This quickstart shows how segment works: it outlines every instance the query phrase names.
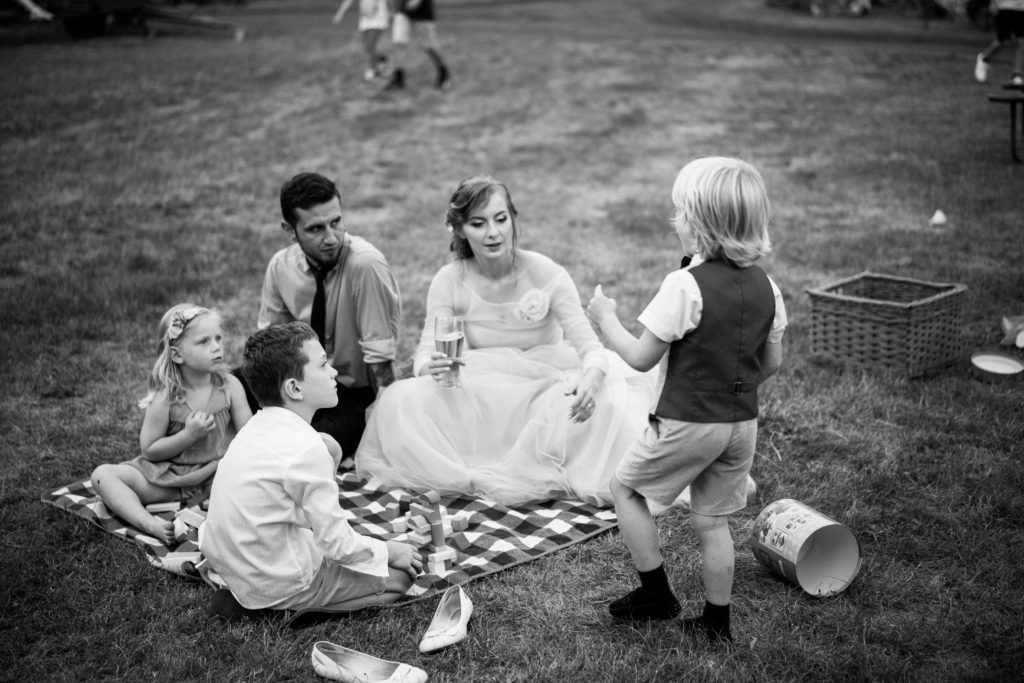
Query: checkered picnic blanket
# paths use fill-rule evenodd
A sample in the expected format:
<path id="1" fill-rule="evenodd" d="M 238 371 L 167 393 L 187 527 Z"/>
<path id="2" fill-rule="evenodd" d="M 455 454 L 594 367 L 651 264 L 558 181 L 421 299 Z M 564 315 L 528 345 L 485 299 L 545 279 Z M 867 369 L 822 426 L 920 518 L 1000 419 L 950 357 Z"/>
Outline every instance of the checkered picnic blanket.
<path id="1" fill-rule="evenodd" d="M 464 531 L 451 532 L 446 541 L 457 553 L 451 569 L 435 574 L 422 574 L 399 604 L 429 597 L 447 589 L 538 558 L 588 539 L 614 528 L 617 524 L 614 511 L 575 501 L 552 501 L 509 508 L 482 498 L 442 497 L 441 503 L 447 513 L 469 517 L 468 526 Z M 168 547 L 138 529 L 130 527 L 109 512 L 93 491 L 89 481 L 85 480 L 44 493 L 42 501 L 92 522 L 115 536 L 137 543 L 145 550 L 147 559 L 155 566 L 181 573 L 179 564 L 163 562 L 169 554 L 199 550 L 193 536 L 175 547 Z M 409 494 L 400 490 L 379 490 L 369 488 L 352 473 L 338 475 L 341 508 L 346 511 L 349 522 L 357 532 L 385 540 L 404 539 L 404 533 L 393 531 L 390 522 L 398 516 L 403 501 Z"/>

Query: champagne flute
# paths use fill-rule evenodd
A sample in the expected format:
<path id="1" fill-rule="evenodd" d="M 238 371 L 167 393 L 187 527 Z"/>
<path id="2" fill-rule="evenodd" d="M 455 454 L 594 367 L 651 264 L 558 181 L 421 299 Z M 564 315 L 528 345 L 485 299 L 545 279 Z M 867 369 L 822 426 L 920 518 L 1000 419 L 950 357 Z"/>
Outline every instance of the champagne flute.
<path id="1" fill-rule="evenodd" d="M 454 361 L 457 361 L 461 358 L 464 342 L 463 319 L 459 316 L 438 315 L 435 321 L 435 344 L 436 350 Z M 459 362 L 454 362 L 452 366 L 444 375 L 440 381 L 440 385 L 445 388 L 456 388 L 461 386 L 459 375 Z"/>

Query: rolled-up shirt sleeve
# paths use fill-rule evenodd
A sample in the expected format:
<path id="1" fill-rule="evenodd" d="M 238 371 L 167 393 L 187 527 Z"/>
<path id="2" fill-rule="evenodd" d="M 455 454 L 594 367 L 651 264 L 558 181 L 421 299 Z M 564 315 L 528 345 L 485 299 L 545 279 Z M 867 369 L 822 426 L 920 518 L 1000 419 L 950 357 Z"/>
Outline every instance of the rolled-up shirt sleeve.
<path id="1" fill-rule="evenodd" d="M 359 332 L 359 341 L 364 363 L 369 364 L 373 363 L 392 362 L 396 359 L 401 318 L 401 296 L 397 281 L 384 258 L 376 254 L 361 254 L 349 264 L 353 270 L 352 283 L 354 299 L 356 303 L 356 321 Z"/>
<path id="2" fill-rule="evenodd" d="M 274 325 L 290 322 L 294 320 L 287 309 L 278 284 L 281 254 L 277 254 L 269 262 L 265 272 L 261 297 L 261 303 L 256 328 L 261 330 Z"/>
<path id="3" fill-rule="evenodd" d="M 297 502 L 296 507 L 302 511 L 312 532 L 315 544 L 325 558 L 356 571 L 376 576 L 388 576 L 388 551 L 385 542 L 359 534 L 352 529 L 339 503 L 339 490 L 332 471 L 332 461 L 325 449 L 322 457 L 308 456 L 295 458 L 289 467 L 285 482 L 285 492 Z"/>

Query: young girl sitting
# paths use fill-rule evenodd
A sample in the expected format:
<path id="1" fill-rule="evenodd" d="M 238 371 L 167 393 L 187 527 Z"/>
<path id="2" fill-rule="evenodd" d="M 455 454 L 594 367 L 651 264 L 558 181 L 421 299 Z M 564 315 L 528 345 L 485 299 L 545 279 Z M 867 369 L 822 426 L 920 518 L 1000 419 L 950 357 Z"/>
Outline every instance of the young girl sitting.
<path id="1" fill-rule="evenodd" d="M 178 304 L 166 312 L 159 325 L 159 352 L 149 380 L 149 392 L 138 404 L 146 410 L 140 435 L 141 455 L 123 463 L 99 465 L 91 475 L 93 488 L 111 512 L 168 545 L 174 541 L 173 522 L 153 516 L 144 506 L 151 503 L 202 498 L 208 495 L 213 476 L 231 438 L 252 416 L 241 383 L 226 371 L 220 317 L 216 312 L 190 304 Z"/>

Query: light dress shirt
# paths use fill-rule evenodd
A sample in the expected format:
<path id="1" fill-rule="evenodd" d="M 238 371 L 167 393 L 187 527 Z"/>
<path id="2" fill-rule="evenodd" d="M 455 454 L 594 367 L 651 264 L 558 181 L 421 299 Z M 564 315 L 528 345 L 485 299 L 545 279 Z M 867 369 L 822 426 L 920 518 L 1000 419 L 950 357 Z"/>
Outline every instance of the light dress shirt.
<path id="1" fill-rule="evenodd" d="M 370 377 L 367 364 L 395 361 L 401 320 L 401 304 L 399 287 L 383 255 L 365 239 L 346 233 L 337 265 L 329 272 L 325 280 L 326 308 L 324 346 L 332 365 L 338 372 L 338 382 L 345 387 L 370 387 Z M 294 321 L 310 322 L 316 284 L 313 269 L 297 243 L 275 253 L 266 269 L 257 324 L 258 329 Z"/>
<path id="2" fill-rule="evenodd" d="M 358 534 L 351 528 L 339 503 L 339 489 L 335 479 L 333 462 L 321 437 L 304 419 L 284 407 L 263 407 L 237 434 L 221 461 L 213 483 L 208 514 L 200 539 L 200 549 L 242 606 L 255 610 L 275 605 L 309 587 L 325 558 L 355 571 L 376 576 L 388 576 L 388 551 L 385 542 Z"/>
<path id="3" fill-rule="evenodd" d="M 701 257 L 695 256 L 688 267 L 671 272 L 663 281 L 658 292 L 637 319 L 648 330 L 662 341 L 670 343 L 680 340 L 699 325 L 703 308 L 703 299 L 698 284 L 689 269 L 703 262 Z M 781 292 L 775 282 L 769 278 L 775 301 L 775 316 L 767 338 L 768 343 L 780 343 L 789 322 Z M 649 412 L 655 412 L 665 381 L 669 354 L 666 352 L 659 361 L 659 370 L 654 402 Z"/>

